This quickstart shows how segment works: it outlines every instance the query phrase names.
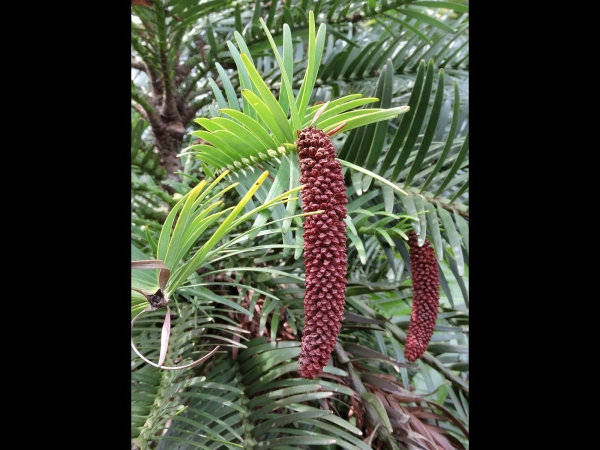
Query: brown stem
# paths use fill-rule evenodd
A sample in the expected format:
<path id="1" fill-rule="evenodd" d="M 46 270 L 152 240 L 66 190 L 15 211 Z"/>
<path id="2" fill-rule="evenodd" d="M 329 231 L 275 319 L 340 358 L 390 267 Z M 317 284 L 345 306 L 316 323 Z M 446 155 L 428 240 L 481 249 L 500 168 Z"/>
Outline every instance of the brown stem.
<path id="1" fill-rule="evenodd" d="M 146 66 L 142 60 L 132 59 L 131 62 L 131 67 L 141 71 L 146 72 Z"/>
<path id="2" fill-rule="evenodd" d="M 175 122 L 180 121 L 179 113 L 176 106 L 175 100 L 173 80 L 171 78 L 170 69 L 167 57 L 168 53 L 168 47 L 166 31 L 166 19 L 162 2 L 157 1 L 155 5 L 156 17 L 156 26 L 159 51 L 158 53 L 164 90 L 162 109 L 161 114 L 167 122 Z"/>

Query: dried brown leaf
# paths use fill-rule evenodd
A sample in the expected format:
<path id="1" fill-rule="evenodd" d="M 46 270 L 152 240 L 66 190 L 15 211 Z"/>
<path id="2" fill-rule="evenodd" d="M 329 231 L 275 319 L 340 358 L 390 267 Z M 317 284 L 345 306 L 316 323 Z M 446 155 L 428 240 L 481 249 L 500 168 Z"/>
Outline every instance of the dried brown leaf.
<path id="1" fill-rule="evenodd" d="M 344 311 L 344 321 L 347 322 L 352 322 L 370 324 L 383 324 L 387 322 L 384 320 L 373 319 L 367 318 L 363 316 L 352 313 L 348 311 Z"/>
<path id="2" fill-rule="evenodd" d="M 166 268 L 162 268 L 159 272 L 159 287 L 161 291 L 164 291 L 170 275 L 170 270 Z"/>
<path id="3" fill-rule="evenodd" d="M 135 353 L 145 362 L 155 367 L 166 370 L 177 370 L 189 368 L 199 365 L 218 350 L 221 346 L 217 346 L 206 355 L 195 361 L 186 365 L 169 367 L 154 363 L 142 355 L 136 347 L 133 337 L 133 327 L 140 316 L 146 312 L 156 310 L 156 308 L 151 305 L 149 305 L 132 319 L 131 326 L 131 346 Z M 168 322 L 168 331 L 170 331 L 170 322 L 169 309 L 167 306 L 167 313 L 165 323 Z M 161 355 L 163 351 L 163 341 L 165 330 L 164 326 L 161 335 Z M 161 362 L 159 357 L 159 363 Z"/>
<path id="4" fill-rule="evenodd" d="M 366 347 L 356 344 L 347 342 L 343 344 L 344 349 L 351 354 L 356 357 L 381 360 L 390 362 L 394 365 L 399 367 L 403 367 L 411 369 L 418 370 L 418 365 L 402 363 L 378 352 Z"/>
<path id="5" fill-rule="evenodd" d="M 144 6 L 149 7 L 153 6 L 153 0 L 131 0 L 131 6 Z"/>
<path id="6" fill-rule="evenodd" d="M 442 435 L 439 428 L 426 424 L 424 425 L 432 436 L 435 442 L 441 446 L 445 450 L 455 450 L 452 445 L 444 435 Z"/>
<path id="7" fill-rule="evenodd" d="M 425 400 L 426 403 L 437 409 L 438 409 L 444 413 L 444 418 L 450 421 L 454 424 L 463 432 L 464 436 L 468 439 L 469 437 L 469 433 L 462 423 L 445 407 L 437 403 L 431 401 Z"/>
<path id="8" fill-rule="evenodd" d="M 410 423 L 412 427 L 415 431 L 418 436 L 420 441 L 426 445 L 429 449 L 434 450 L 439 450 L 433 441 L 434 440 L 432 436 L 429 432 L 427 428 L 422 424 L 418 417 L 411 415 Z"/>
<path id="9" fill-rule="evenodd" d="M 422 396 L 413 393 L 405 389 L 395 380 L 385 379 L 389 376 L 381 374 L 363 373 L 361 379 L 365 382 L 374 385 L 381 389 L 391 393 L 396 394 L 405 398 L 401 401 L 407 402 L 414 401 L 421 401 L 423 400 Z"/>
<path id="10" fill-rule="evenodd" d="M 313 126 L 314 124 L 320 116 L 326 109 L 330 102 L 328 101 L 320 108 L 318 109 L 313 118 L 310 124 L 310 126 Z"/>
<path id="11" fill-rule="evenodd" d="M 164 323 L 161 332 L 161 343 L 159 359 L 158 366 L 162 366 L 165 360 L 168 347 L 171 326 L 170 325 L 170 309 L 167 304 L 166 309 L 166 313 Z"/>
<path id="12" fill-rule="evenodd" d="M 135 261 L 131 261 L 131 269 L 169 269 L 165 265 L 162 260 L 139 260 Z"/>

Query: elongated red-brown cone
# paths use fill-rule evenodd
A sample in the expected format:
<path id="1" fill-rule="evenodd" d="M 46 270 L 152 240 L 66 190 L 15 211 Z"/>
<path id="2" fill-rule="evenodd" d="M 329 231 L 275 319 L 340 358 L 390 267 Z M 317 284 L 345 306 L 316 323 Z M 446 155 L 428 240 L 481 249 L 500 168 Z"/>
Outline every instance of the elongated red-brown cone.
<path id="1" fill-rule="evenodd" d="M 410 321 L 405 346 L 405 356 L 408 361 L 413 362 L 422 357 L 427 348 L 434 331 L 439 305 L 439 271 L 434 249 L 426 239 L 422 247 L 418 247 L 417 236 L 414 231 L 407 232 L 409 245 L 413 287 L 413 302 Z"/>
<path id="2" fill-rule="evenodd" d="M 302 191 L 302 208 L 305 213 L 322 210 L 326 212 L 305 217 L 303 225 L 304 229 L 304 254 L 305 258 L 306 290 L 304 299 L 305 319 L 299 363 L 302 377 L 313 379 L 321 374 L 335 345 L 341 326 L 345 301 L 347 263 L 346 258 L 346 233 L 344 220 L 347 211 L 344 205 L 348 203 L 345 186 L 340 163 L 335 160 L 336 154 L 330 139 L 326 133 L 311 126 L 300 132 L 297 141 L 297 145 L 301 174 L 300 182 L 305 185 Z"/>

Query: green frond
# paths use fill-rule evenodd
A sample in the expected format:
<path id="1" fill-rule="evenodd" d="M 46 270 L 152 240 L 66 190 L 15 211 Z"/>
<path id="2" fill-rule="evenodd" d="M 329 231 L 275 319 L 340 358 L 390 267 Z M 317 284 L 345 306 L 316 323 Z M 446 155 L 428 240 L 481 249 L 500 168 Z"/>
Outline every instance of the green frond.
<path id="1" fill-rule="evenodd" d="M 173 423 L 156 448 L 169 448 L 167 443 L 182 439 L 199 448 L 219 448 L 213 436 L 201 431 L 209 429 L 220 436 L 221 444 L 227 447 L 260 448 L 274 448 L 280 445 L 293 445 L 298 448 L 325 442 L 337 442 L 342 448 L 369 449 L 360 439 L 361 431 L 335 412 L 345 403 L 344 397 L 357 395 L 346 386 L 327 380 L 307 380 L 298 377 L 299 366 L 296 360 L 299 353 L 299 342 L 268 343 L 266 338 L 259 338 L 248 342 L 248 348 L 240 352 L 237 358 L 224 357 L 217 359 L 204 384 L 198 384 L 181 395 L 189 399 L 188 407 L 173 419 Z M 222 392 L 221 386 L 234 386 L 236 391 Z M 332 406 L 328 409 L 322 407 L 327 404 Z"/>
<path id="2" fill-rule="evenodd" d="M 285 63 L 280 56 L 269 30 L 263 25 L 263 29 L 271 43 L 271 48 L 279 65 L 280 72 L 283 76 L 283 93 L 279 100 L 273 94 L 263 80 L 254 63 L 249 57 L 249 52 L 241 35 L 236 34 L 236 41 L 242 52 L 237 51 L 230 41 L 228 44 L 241 75 L 241 95 L 244 106 L 244 114 L 225 108 L 221 112 L 229 116 L 234 120 L 223 120 L 214 126 L 206 119 L 196 119 L 208 131 L 197 131 L 190 133 L 207 141 L 210 145 L 199 144 L 188 147 L 187 152 L 220 169 L 233 166 L 234 170 L 254 166 L 257 161 L 262 161 L 276 157 L 278 147 L 294 146 L 296 134 L 311 121 L 317 109 L 307 106 L 316 81 L 325 39 L 325 27 L 320 27 L 318 32 L 315 31 L 314 16 L 311 10 L 309 17 L 308 59 L 300 87 L 294 101 L 289 101 L 293 95 L 290 80 L 293 69 L 293 61 L 289 56 Z M 407 107 L 362 109 L 348 111 L 366 103 L 357 101 L 356 96 L 348 96 L 331 105 L 332 109 L 325 112 L 315 124 L 326 131 L 332 130 L 343 123 L 345 131 L 368 124 L 391 119 L 407 111 Z M 226 106 L 225 97 L 213 80 L 211 86 L 221 107 Z M 292 39 L 291 35 L 285 34 L 284 44 L 288 51 L 284 56 L 289 55 Z M 250 144 L 243 144 L 240 134 L 250 138 Z M 291 117 L 286 116 L 287 109 L 291 111 Z M 261 148 L 260 143 L 267 146 Z"/>
<path id="3" fill-rule="evenodd" d="M 181 366 L 200 359 L 219 346 L 218 351 L 196 366 L 185 370 L 161 370 L 146 363 L 132 350 L 132 441 L 142 449 L 335 449 L 408 448 L 469 449 L 469 8 L 464 1 L 400 0 L 302 0 L 262 2 L 224 0 L 156 0 L 151 7 L 132 6 L 132 202 L 131 261 L 161 260 L 171 269 L 167 287 L 171 328 L 164 366 Z M 345 175 L 348 199 L 347 236 L 348 277 L 344 318 L 334 353 L 319 380 L 300 378 L 298 360 L 304 320 L 304 274 L 302 214 L 300 210 L 300 171 L 295 146 L 297 131 L 312 124 L 327 132 L 344 123 L 343 129 L 331 137 Z M 413 295 L 406 231 L 417 230 L 420 244 L 429 239 L 435 249 L 440 271 L 440 310 L 433 337 L 423 358 L 413 365 L 403 358 Z M 184 169 L 175 174 L 180 180 L 166 180 L 148 128 L 156 118 L 143 113 L 161 110 L 170 95 L 187 121 L 185 144 L 176 146 Z M 144 312 L 131 329 L 135 347 L 152 362 L 162 357 L 161 334 L 165 309 Z M 161 271 L 132 269 L 132 289 L 156 293 Z M 144 294 L 131 290 L 132 319 L 149 306 Z"/>

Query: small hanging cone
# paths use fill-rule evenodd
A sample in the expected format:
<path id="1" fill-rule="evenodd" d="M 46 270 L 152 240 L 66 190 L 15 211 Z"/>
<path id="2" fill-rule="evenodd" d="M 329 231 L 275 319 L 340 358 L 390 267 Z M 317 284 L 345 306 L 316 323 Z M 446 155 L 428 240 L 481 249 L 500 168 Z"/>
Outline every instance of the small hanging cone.
<path id="1" fill-rule="evenodd" d="M 413 302 L 411 316 L 405 346 L 405 356 L 408 361 L 413 362 L 422 357 L 427 348 L 435 327 L 439 304 L 439 271 L 434 249 L 427 240 L 422 247 L 418 247 L 417 236 L 414 231 L 407 232 L 409 248 L 413 287 Z"/>
<path id="2" fill-rule="evenodd" d="M 302 191 L 302 208 L 305 213 L 322 210 L 326 212 L 304 217 L 304 254 L 305 258 L 306 290 L 304 299 L 305 319 L 299 362 L 301 374 L 304 378 L 313 379 L 321 374 L 335 345 L 341 326 L 345 301 L 347 263 L 346 258 L 346 235 L 345 224 L 347 197 L 341 165 L 336 159 L 335 150 L 328 135 L 322 131 L 310 126 L 301 131 L 298 136 L 297 145 L 301 174 L 300 182 L 305 186 Z"/>

